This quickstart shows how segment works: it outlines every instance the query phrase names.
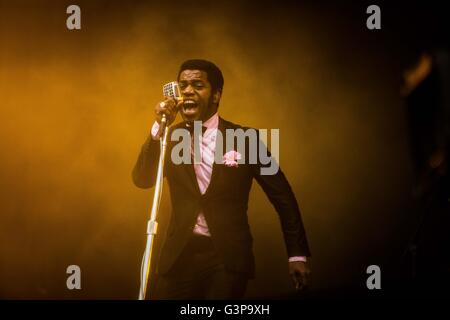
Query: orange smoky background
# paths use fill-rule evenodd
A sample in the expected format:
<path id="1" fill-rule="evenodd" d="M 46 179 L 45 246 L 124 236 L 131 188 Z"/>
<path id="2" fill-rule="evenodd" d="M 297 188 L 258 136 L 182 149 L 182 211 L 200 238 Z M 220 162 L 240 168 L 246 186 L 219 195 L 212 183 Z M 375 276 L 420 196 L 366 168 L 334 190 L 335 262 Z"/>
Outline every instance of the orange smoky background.
<path id="1" fill-rule="evenodd" d="M 145 231 L 151 205 L 152 190 L 140 190 L 132 184 L 131 170 L 153 121 L 153 108 L 161 98 L 162 84 L 174 80 L 181 62 L 192 57 L 213 60 L 224 71 L 225 83 L 219 114 L 226 119 L 253 128 L 280 128 L 280 163 L 298 199 L 312 251 L 313 288 L 320 290 L 365 285 L 367 265 L 387 262 L 389 256 L 398 253 L 409 234 L 404 225 L 411 219 L 408 209 L 411 174 L 403 102 L 399 94 L 401 69 L 415 56 L 405 48 L 402 32 L 388 24 L 397 18 L 386 13 L 382 31 L 370 31 L 366 27 L 365 5 L 331 6 L 275 2 L 259 6 L 254 2 L 183 2 L 176 4 L 158 4 L 141 1 L 76 1 L 81 9 L 81 30 L 67 30 L 66 24 L 68 1 L 0 1 L 0 298 L 116 298 L 137 299 L 140 265 L 145 243 Z M 249 205 L 249 216 L 254 238 L 257 272 L 248 289 L 247 297 L 278 297 L 291 294 L 293 288 L 287 271 L 287 258 L 277 214 L 255 182 Z M 73 264 L 81 266 L 82 291 L 66 289 L 66 267 Z M 170 213 L 169 194 L 165 187 L 160 217 L 161 238 Z"/>

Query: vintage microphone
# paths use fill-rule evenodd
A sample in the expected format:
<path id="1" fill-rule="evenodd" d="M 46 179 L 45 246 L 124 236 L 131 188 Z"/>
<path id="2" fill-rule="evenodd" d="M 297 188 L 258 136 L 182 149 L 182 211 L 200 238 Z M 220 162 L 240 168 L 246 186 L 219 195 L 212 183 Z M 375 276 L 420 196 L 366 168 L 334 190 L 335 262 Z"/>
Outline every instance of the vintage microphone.
<path id="1" fill-rule="evenodd" d="M 178 83 L 174 81 L 166 84 L 163 87 L 163 91 L 164 97 L 168 97 L 173 98 L 178 102 L 183 100 L 180 89 Z M 167 125 L 167 119 L 165 114 L 164 113 L 161 120 L 161 124 L 159 132 L 163 134 Z"/>
<path id="2" fill-rule="evenodd" d="M 141 265 L 141 272 L 139 296 L 139 300 L 145 300 L 147 288 L 149 282 L 149 278 L 151 267 L 152 250 L 154 237 L 157 232 L 157 228 L 158 224 L 156 220 L 157 214 L 159 211 L 161 198 L 162 194 L 163 180 L 164 175 L 163 172 L 167 143 L 168 131 L 168 127 L 166 115 L 164 114 L 161 120 L 159 133 L 160 139 L 160 154 L 158 166 L 154 193 L 150 219 L 147 225 L 147 239 L 146 246 Z M 178 101 L 182 101 L 181 93 L 177 82 L 171 82 L 163 85 L 163 93 L 165 97 L 170 97 L 175 99 Z"/>

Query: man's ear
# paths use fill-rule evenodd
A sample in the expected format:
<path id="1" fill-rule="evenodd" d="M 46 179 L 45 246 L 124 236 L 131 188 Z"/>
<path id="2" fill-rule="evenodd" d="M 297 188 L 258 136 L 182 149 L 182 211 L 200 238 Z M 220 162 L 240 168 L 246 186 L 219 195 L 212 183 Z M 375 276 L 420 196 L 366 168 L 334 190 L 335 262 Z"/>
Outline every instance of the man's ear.
<path id="1" fill-rule="evenodd" d="M 213 103 L 218 104 L 220 100 L 221 96 L 221 92 L 220 90 L 216 90 L 216 91 L 213 95 Z"/>

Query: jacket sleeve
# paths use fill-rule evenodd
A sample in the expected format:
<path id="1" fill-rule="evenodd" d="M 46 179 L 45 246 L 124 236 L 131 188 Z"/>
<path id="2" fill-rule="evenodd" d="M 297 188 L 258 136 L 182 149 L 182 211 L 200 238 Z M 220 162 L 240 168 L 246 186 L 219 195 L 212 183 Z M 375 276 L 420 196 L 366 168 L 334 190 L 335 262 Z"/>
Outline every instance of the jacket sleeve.
<path id="1" fill-rule="evenodd" d="M 274 174 L 265 173 L 261 169 L 268 166 L 261 163 L 259 158 L 257 164 L 252 166 L 253 175 L 261 187 L 276 210 L 279 216 L 287 252 L 289 257 L 300 256 L 310 257 L 311 255 L 299 207 L 297 201 L 289 183 L 280 167 Z M 275 160 L 262 142 L 259 141 L 258 151 L 265 153 L 273 162 Z"/>
<path id="2" fill-rule="evenodd" d="M 137 160 L 134 167 L 132 171 L 132 178 L 135 185 L 140 188 L 150 188 L 154 186 L 156 178 L 158 163 L 160 152 L 160 141 L 152 139 L 151 133 L 142 146 Z"/>

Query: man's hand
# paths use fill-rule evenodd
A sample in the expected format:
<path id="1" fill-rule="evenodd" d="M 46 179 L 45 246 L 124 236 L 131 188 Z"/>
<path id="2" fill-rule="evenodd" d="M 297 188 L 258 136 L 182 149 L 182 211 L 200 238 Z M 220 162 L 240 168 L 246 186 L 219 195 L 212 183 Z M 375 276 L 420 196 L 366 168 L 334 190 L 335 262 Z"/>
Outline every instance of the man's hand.
<path id="1" fill-rule="evenodd" d="M 293 262 L 289 262 L 289 272 L 291 276 L 295 286 L 296 290 L 298 291 L 306 289 L 309 285 L 311 272 L 310 269 L 309 264 L 308 262 L 296 261 L 291 261 Z"/>
<path id="2" fill-rule="evenodd" d="M 165 100 L 159 103 L 155 106 L 156 121 L 161 124 L 161 120 L 164 113 L 165 114 L 167 119 L 167 124 L 170 125 L 175 119 L 177 113 L 181 104 L 181 102 L 176 103 L 178 102 L 174 99 L 172 98 L 166 98 Z"/>

